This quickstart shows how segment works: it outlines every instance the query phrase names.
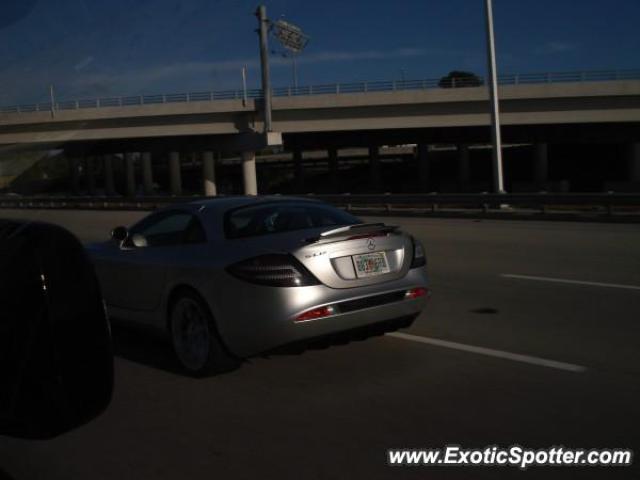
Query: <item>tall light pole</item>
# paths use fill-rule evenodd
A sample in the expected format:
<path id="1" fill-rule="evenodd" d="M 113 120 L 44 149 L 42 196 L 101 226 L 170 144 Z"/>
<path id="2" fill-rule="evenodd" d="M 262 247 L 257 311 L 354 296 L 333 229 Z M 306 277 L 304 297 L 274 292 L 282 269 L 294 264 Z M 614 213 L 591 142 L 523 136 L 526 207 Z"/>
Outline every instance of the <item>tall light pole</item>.
<path id="1" fill-rule="evenodd" d="M 50 106 L 51 116 L 55 118 L 55 102 L 54 87 L 52 83 L 49 87 L 50 101 Z"/>
<path id="2" fill-rule="evenodd" d="M 296 92 L 297 92 L 298 86 L 298 76 L 297 71 L 296 54 L 292 54 L 291 56 L 292 60 L 293 76 L 293 85 Z"/>
<path id="3" fill-rule="evenodd" d="M 263 96 L 264 118 L 264 127 L 265 133 L 272 132 L 272 96 L 270 80 L 268 53 L 268 39 L 269 21 L 267 17 L 266 8 L 264 5 L 260 5 L 255 13 L 258 18 L 259 26 L 258 30 L 260 44 L 261 72 Z"/>
<path id="4" fill-rule="evenodd" d="M 497 83 L 495 45 L 493 19 L 492 0 L 485 0 L 486 27 L 488 58 L 489 86 L 491 109 L 491 123 L 493 170 L 494 190 L 498 193 L 504 193 L 503 167 L 502 160 L 502 148 L 499 113 L 498 85 Z"/>
<path id="5" fill-rule="evenodd" d="M 242 76 L 243 98 L 243 106 L 246 107 L 248 102 L 247 93 L 247 67 L 246 65 L 242 67 L 241 72 Z"/>

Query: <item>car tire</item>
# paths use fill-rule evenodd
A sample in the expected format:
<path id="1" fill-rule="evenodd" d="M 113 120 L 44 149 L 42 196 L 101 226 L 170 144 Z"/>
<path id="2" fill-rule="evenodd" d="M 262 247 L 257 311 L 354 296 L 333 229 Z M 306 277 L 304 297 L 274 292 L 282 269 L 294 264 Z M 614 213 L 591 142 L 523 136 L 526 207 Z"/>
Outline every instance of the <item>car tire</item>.
<path id="1" fill-rule="evenodd" d="M 192 376 L 202 376 L 226 372 L 239 368 L 240 360 L 231 354 L 221 340 L 213 318 L 206 303 L 194 292 L 185 289 L 178 292 L 171 304 L 169 311 L 169 327 L 173 348 L 177 358 L 184 370 Z"/>

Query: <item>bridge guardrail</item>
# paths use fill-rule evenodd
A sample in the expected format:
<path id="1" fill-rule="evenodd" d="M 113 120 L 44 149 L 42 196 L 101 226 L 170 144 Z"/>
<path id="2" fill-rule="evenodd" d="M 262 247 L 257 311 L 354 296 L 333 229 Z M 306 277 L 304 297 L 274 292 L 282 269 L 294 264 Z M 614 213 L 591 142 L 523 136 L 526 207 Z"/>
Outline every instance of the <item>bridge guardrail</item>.
<path id="1" fill-rule="evenodd" d="M 51 102 L 15 105 L 0 107 L 0 113 L 26 113 L 43 111 L 130 106 L 163 103 L 175 103 L 226 100 L 241 100 L 244 92 L 240 89 L 233 90 L 142 95 L 58 101 L 52 107 Z M 274 97 L 303 96 L 325 94 L 338 94 L 430 89 L 435 88 L 457 88 L 478 86 L 484 84 L 482 76 L 473 78 L 455 78 L 444 81 L 440 78 L 409 80 L 367 81 L 313 85 L 294 87 L 278 87 L 271 89 Z M 609 70 L 506 74 L 498 75 L 498 85 L 512 85 L 550 83 L 640 80 L 640 69 L 632 70 Z M 262 91 L 258 89 L 250 89 L 246 91 L 248 99 L 258 99 L 262 97 Z"/>
<path id="2" fill-rule="evenodd" d="M 380 206 L 387 210 L 395 209 L 424 207 L 430 208 L 433 213 L 442 207 L 459 207 L 475 208 L 485 212 L 506 205 L 513 207 L 535 209 L 544 214 L 552 207 L 600 207 L 605 209 L 608 215 L 613 215 L 615 207 L 640 207 L 640 194 L 629 193 L 542 193 L 522 193 L 502 194 L 492 193 L 470 194 L 443 194 L 439 193 L 423 194 L 387 194 L 317 195 L 318 198 L 333 204 L 346 206 L 348 210 L 360 207 Z"/>
<path id="3" fill-rule="evenodd" d="M 301 197 L 318 199 L 350 210 L 370 209 L 400 212 L 407 209 L 421 209 L 436 212 L 442 208 L 467 208 L 476 209 L 486 213 L 493 209 L 498 209 L 503 205 L 537 210 L 541 213 L 548 213 L 550 208 L 567 207 L 582 208 L 602 208 L 607 215 L 614 215 L 616 208 L 632 208 L 640 215 L 640 193 L 542 193 L 524 193 L 502 194 L 489 193 L 473 194 L 444 194 L 440 193 L 418 194 L 316 194 L 297 195 Z M 148 197 L 86 196 L 61 197 L 51 196 L 25 196 L 1 195 L 0 200 L 0 208 L 103 209 L 153 209 L 177 203 L 202 200 L 212 197 L 196 196 L 152 196 Z"/>

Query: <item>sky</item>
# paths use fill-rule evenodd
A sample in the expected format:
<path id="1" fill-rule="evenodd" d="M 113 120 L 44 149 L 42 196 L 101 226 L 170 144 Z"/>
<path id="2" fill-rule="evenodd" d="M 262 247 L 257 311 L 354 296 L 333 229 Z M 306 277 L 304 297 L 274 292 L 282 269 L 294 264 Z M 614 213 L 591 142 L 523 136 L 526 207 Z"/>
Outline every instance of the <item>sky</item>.
<path id="1" fill-rule="evenodd" d="M 4 0 L 0 18 L 0 105 L 48 101 L 49 85 L 53 85 L 57 100 L 129 95 L 234 89 L 241 88 L 241 67 L 247 64 L 249 87 L 259 87 L 259 53 L 254 12 L 258 2 L 242 0 Z M 311 37 L 307 47 L 298 59 L 299 85 L 370 80 L 428 79 L 441 77 L 451 70 L 465 70 L 486 75 L 486 48 L 483 0 L 308 1 L 265 0 L 270 19 L 283 18 L 300 26 Z M 498 67 L 499 73 L 525 73 L 620 69 L 640 69 L 640 0 L 493 0 Z M 291 61 L 282 57 L 277 41 L 271 38 L 273 86 L 289 86 L 292 82 Z"/>

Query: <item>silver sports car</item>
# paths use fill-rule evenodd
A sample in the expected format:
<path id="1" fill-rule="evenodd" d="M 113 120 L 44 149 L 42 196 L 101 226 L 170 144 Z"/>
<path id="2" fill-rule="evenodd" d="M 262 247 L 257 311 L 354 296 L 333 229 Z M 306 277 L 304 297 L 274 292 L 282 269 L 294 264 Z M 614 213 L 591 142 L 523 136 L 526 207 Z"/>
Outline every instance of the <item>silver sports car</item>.
<path id="1" fill-rule="evenodd" d="M 424 248 L 416 239 L 395 227 L 379 223 L 365 223 L 348 213 L 318 201 L 288 197 L 225 197 L 172 206 L 152 213 L 131 227 L 115 227 L 111 241 L 89 246 L 111 317 L 160 328 L 169 333 L 178 359 L 187 370 L 195 374 L 224 370 L 239 359 L 294 342 L 376 324 L 392 329 L 410 325 L 423 308 L 429 292 Z"/>

